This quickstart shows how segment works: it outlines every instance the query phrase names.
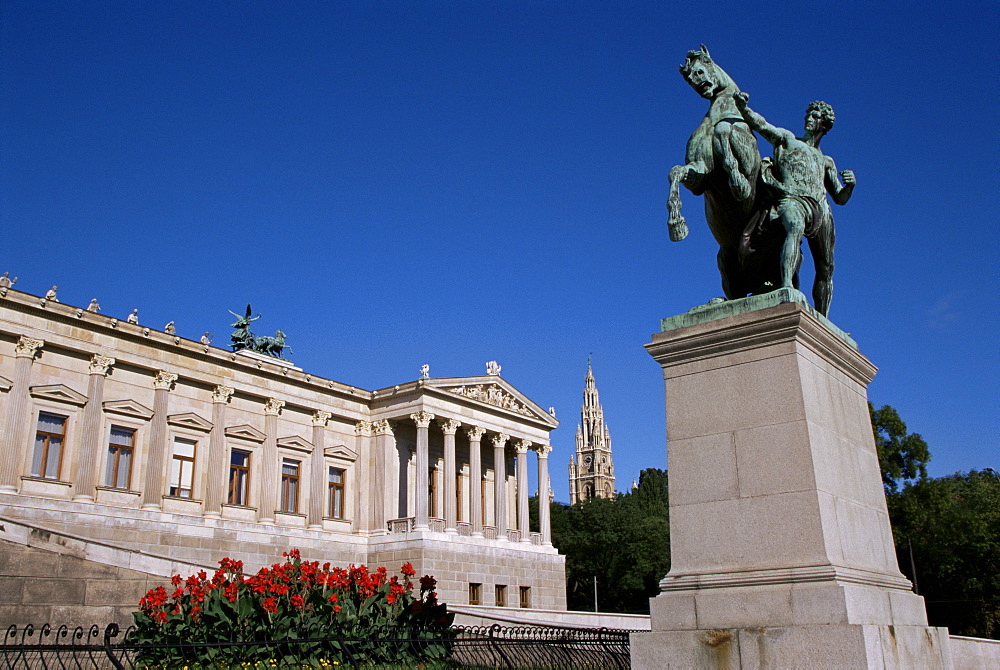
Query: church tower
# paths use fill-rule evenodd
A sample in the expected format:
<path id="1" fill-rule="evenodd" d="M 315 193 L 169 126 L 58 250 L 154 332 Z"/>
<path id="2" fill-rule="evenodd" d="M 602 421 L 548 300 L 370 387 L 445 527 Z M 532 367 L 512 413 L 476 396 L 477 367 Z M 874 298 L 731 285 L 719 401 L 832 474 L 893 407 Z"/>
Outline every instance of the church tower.
<path id="1" fill-rule="evenodd" d="M 615 496 L 615 478 L 612 458 L 610 433 L 604 422 L 603 413 L 589 358 L 585 382 L 584 399 L 581 411 L 581 420 L 576 432 L 576 452 L 569 465 L 570 503 L 574 504 L 595 496 L 609 498 Z"/>

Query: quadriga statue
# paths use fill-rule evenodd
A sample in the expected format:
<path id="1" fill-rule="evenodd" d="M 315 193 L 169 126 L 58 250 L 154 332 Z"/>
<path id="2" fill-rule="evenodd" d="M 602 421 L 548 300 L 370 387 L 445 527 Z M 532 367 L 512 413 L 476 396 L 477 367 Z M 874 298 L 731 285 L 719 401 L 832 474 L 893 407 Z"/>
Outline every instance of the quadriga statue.
<path id="1" fill-rule="evenodd" d="M 761 158 L 755 137 L 733 100 L 739 89 L 729 75 L 713 61 L 705 45 L 701 45 L 700 50 L 688 52 L 686 61 L 680 68 L 681 74 L 698 94 L 710 101 L 710 109 L 687 142 L 686 164 L 676 166 L 669 172 L 670 192 L 668 202 L 670 239 L 674 241 L 683 240 L 689 232 L 682 214 L 679 185 L 684 184 L 694 195 L 703 195 L 707 223 L 720 248 L 717 258 L 724 293 L 727 300 L 772 290 L 780 285 L 779 262 L 781 238 L 772 227 L 758 225 L 769 209 L 762 194 L 758 193 Z"/>

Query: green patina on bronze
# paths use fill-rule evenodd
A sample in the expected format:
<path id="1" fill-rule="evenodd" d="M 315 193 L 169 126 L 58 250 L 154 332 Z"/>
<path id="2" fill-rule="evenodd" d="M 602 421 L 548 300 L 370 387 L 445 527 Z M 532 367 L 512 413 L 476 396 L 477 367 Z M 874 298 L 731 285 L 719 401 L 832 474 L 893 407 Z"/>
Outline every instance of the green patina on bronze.
<path id="1" fill-rule="evenodd" d="M 693 308 L 685 313 L 662 319 L 660 323 L 661 332 L 667 332 L 694 325 L 719 320 L 729 317 L 774 307 L 782 304 L 793 303 L 799 304 L 824 325 L 834 334 L 856 350 L 858 349 L 856 342 L 845 332 L 835 325 L 828 319 L 810 306 L 806 297 L 801 291 L 790 288 L 782 288 L 771 292 L 733 300 L 713 302 Z"/>
<path id="2" fill-rule="evenodd" d="M 282 353 L 285 348 L 292 354 L 292 349 L 285 344 L 285 333 L 279 329 L 274 336 L 257 336 L 250 329 L 250 324 L 263 316 L 259 314 L 253 317 L 251 305 L 248 303 L 244 317 L 230 310 L 229 311 L 238 320 L 230 326 L 235 329 L 231 336 L 231 346 L 233 351 L 246 350 L 268 355 L 284 360 Z"/>

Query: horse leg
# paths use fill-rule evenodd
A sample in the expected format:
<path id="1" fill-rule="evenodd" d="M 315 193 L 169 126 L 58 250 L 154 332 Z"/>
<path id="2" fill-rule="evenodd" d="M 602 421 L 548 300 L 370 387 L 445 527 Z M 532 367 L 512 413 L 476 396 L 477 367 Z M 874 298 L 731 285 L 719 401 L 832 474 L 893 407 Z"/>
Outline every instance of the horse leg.
<path id="1" fill-rule="evenodd" d="M 746 297 L 747 291 L 741 277 L 742 270 L 737 249 L 728 249 L 724 247 L 720 247 L 717 257 L 717 262 L 720 273 L 723 291 L 726 298 L 730 300 Z"/>
<path id="2" fill-rule="evenodd" d="M 725 122 L 720 122 L 716 127 L 713 136 L 713 149 L 716 155 L 720 157 L 724 168 L 728 176 L 730 189 L 735 199 L 739 202 L 744 202 L 750 199 L 752 192 L 751 184 L 741 171 L 741 165 L 733 151 L 731 144 L 733 132 L 732 124 Z"/>
<path id="3" fill-rule="evenodd" d="M 669 215 L 668 222 L 668 228 L 671 241 L 681 241 L 689 234 L 685 219 L 681 214 L 681 201 L 679 193 L 679 186 L 687 172 L 687 166 L 675 166 L 669 173 L 669 194 L 667 205 Z"/>

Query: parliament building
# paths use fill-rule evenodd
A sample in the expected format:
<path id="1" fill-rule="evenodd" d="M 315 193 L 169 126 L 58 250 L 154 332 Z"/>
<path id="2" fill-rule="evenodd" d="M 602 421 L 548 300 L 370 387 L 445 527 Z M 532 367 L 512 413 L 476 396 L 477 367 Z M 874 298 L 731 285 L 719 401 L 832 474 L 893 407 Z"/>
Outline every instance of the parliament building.
<path id="1" fill-rule="evenodd" d="M 423 378 L 376 390 L 365 390 L 303 370 L 286 360 L 245 350 L 232 351 L 5 287 L 0 296 L 0 539 L 8 555 L 15 544 L 42 560 L 41 548 L 72 555 L 84 565 L 115 566 L 125 576 L 166 574 L 213 566 L 224 556 L 242 559 L 250 571 L 280 561 L 282 552 L 298 547 L 304 559 L 398 568 L 404 561 L 437 578 L 441 600 L 453 604 L 566 609 L 564 559 L 551 544 L 548 505 L 541 506 L 537 528 L 528 527 L 529 468 L 536 468 L 541 499 L 548 499 L 550 436 L 558 421 L 502 378 L 494 367 L 484 375 L 442 379 Z M 31 606 L 30 586 L 20 586 L 21 601 L 2 603 L 9 608 Z"/>

